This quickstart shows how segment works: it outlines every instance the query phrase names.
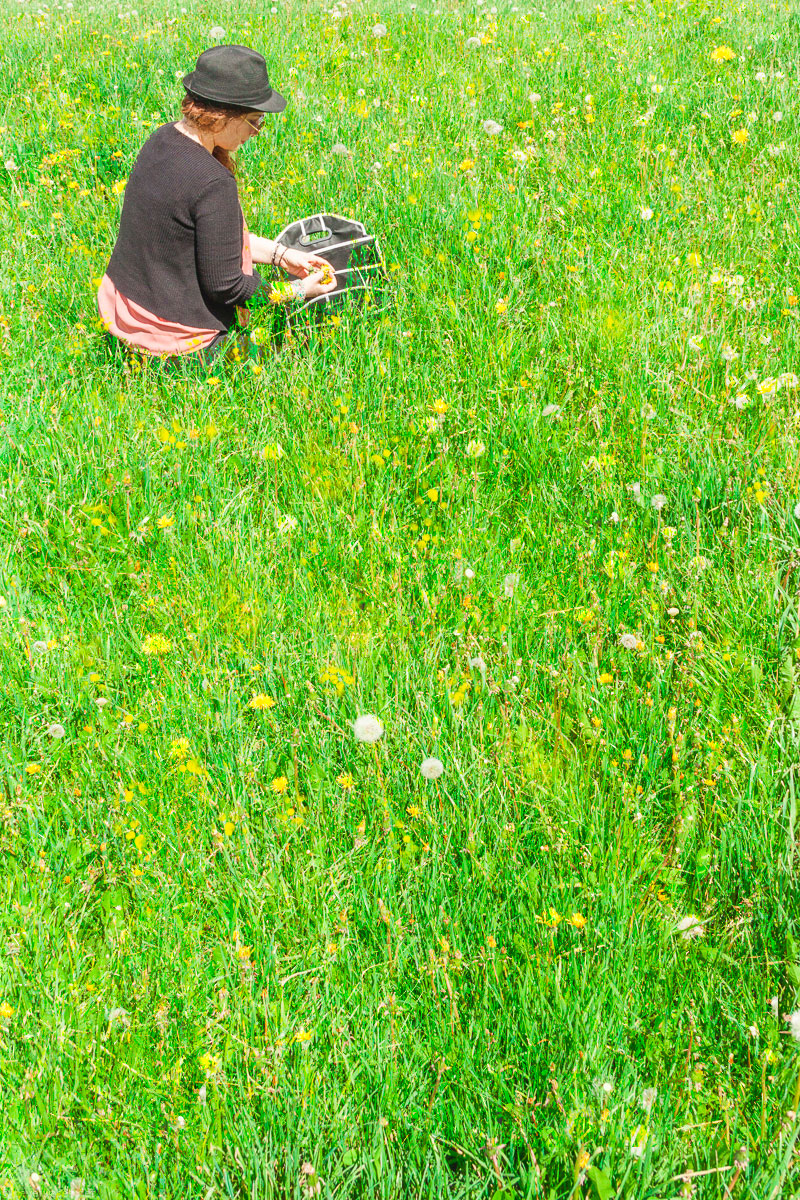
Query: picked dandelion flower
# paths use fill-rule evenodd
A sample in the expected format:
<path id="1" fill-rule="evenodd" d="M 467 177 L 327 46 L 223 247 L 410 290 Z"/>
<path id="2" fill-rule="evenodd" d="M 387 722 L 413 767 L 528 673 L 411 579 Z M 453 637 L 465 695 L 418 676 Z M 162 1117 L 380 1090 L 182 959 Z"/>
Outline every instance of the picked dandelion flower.
<path id="1" fill-rule="evenodd" d="M 428 780 L 436 780 L 444 773 L 444 765 L 441 760 L 435 757 L 428 757 L 423 760 L 420 766 L 420 770 L 424 778 Z"/>
<path id="2" fill-rule="evenodd" d="M 358 741 L 369 744 L 375 744 L 383 735 L 384 731 L 384 727 L 382 723 L 376 716 L 369 714 L 365 714 L 356 718 L 352 725 L 354 736 Z"/>

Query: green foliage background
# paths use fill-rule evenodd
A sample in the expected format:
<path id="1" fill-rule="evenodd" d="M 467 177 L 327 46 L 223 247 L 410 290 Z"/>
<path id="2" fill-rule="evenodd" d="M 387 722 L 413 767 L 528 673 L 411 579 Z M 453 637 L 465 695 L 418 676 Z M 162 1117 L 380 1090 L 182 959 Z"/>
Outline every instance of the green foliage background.
<path id="1" fill-rule="evenodd" d="M 798 1054 L 787 1024 L 800 987 L 797 874 L 798 586 L 797 13 L 789 4 L 575 3 L 537 8 L 444 3 L 371 12 L 364 4 L 315 5 L 55 6 L 4 5 L 0 197 L 0 426 L 0 856 L 0 1195 L 63 1197 L 485 1197 L 797 1196 Z M 94 296 L 115 239 L 125 179 L 150 130 L 179 116 L 180 81 L 221 24 L 226 39 L 260 49 L 290 106 L 237 154 L 247 226 L 262 237 L 318 209 L 355 215 L 380 237 L 390 270 L 391 304 L 383 318 L 350 317 L 263 358 L 185 376 L 113 357 L 99 323 Z M 377 746 L 356 743 L 351 721 L 373 712 L 386 728 Z M 444 762 L 442 779 L 427 783 L 418 766 L 430 754 Z"/>

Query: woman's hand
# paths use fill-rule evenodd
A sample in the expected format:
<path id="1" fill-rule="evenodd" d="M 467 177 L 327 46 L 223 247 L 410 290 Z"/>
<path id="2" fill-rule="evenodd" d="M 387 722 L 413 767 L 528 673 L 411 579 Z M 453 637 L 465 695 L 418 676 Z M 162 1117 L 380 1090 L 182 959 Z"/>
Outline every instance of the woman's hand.
<path id="1" fill-rule="evenodd" d="M 277 261 L 280 268 L 297 277 L 304 278 L 316 272 L 326 269 L 334 276 L 333 268 L 324 258 L 312 253 L 307 253 L 294 249 L 288 249 L 277 254 Z"/>
<path id="2" fill-rule="evenodd" d="M 329 264 L 325 263 L 324 268 L 310 273 L 305 277 L 303 288 L 306 298 L 310 299 L 324 294 L 336 288 L 336 279 Z"/>

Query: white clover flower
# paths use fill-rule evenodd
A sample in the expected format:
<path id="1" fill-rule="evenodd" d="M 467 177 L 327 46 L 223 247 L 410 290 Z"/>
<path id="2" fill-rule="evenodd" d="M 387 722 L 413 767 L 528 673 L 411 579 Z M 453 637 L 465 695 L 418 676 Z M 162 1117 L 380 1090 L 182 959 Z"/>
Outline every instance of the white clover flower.
<path id="1" fill-rule="evenodd" d="M 654 1088 L 645 1088 L 641 1097 L 641 1105 L 645 1112 L 649 1114 L 657 1097 L 657 1090 Z"/>
<path id="2" fill-rule="evenodd" d="M 428 757 L 421 762 L 420 770 L 424 778 L 428 780 L 436 780 L 444 773 L 444 765 L 441 760 L 435 757 Z"/>
<path id="3" fill-rule="evenodd" d="M 655 510 L 660 512 L 667 504 L 667 497 L 663 494 L 656 494 L 651 499 L 651 505 Z"/>
<path id="4" fill-rule="evenodd" d="M 798 1010 L 788 1015 L 788 1020 L 791 1038 L 796 1041 L 800 1042 L 800 1010 Z"/>
<path id="5" fill-rule="evenodd" d="M 370 744 L 376 743 L 382 736 L 384 732 L 384 726 L 378 718 L 370 714 L 366 714 L 356 718 L 352 726 L 354 735 L 358 741 Z"/>
<path id="6" fill-rule="evenodd" d="M 642 220 L 647 221 L 651 220 L 654 215 L 654 211 L 649 207 L 643 207 L 640 211 L 640 216 Z"/>
<path id="7" fill-rule="evenodd" d="M 674 931 L 680 934 L 683 940 L 691 940 L 699 937 L 703 935 L 704 931 L 703 923 L 694 915 L 689 915 L 681 919 Z"/>
<path id="8" fill-rule="evenodd" d="M 517 572 L 506 574 L 503 581 L 503 593 L 506 598 L 512 598 L 520 582 L 520 574 Z"/>
<path id="9" fill-rule="evenodd" d="M 215 24 L 208 32 L 208 37 L 213 40 L 221 40 L 225 38 L 226 34 L 226 30 L 221 26 Z"/>
<path id="10" fill-rule="evenodd" d="M 47 733 L 51 738 L 60 739 L 65 736 L 65 727 L 61 724 L 57 722 L 52 722 L 47 728 Z"/>
<path id="11" fill-rule="evenodd" d="M 637 647 L 639 640 L 635 634 L 629 633 L 623 633 L 620 637 L 620 643 L 622 647 L 628 650 L 633 650 Z"/>
<path id="12" fill-rule="evenodd" d="M 491 119 L 483 120 L 482 126 L 483 130 L 490 136 L 498 136 L 503 130 L 503 126 L 499 123 Z"/>
<path id="13" fill-rule="evenodd" d="M 388 32 L 386 24 L 378 23 L 372 27 L 372 37 L 375 39 L 381 39 L 386 37 Z"/>

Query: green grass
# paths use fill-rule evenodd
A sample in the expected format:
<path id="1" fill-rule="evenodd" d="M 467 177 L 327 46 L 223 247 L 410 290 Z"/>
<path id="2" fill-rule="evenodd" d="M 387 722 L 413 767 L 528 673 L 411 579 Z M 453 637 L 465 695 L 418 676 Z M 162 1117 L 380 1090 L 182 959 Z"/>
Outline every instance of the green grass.
<path id="1" fill-rule="evenodd" d="M 338 21 L 316 6 L 158 7 L 4 5 L 0 203 L 0 731 L 0 1196 L 175 1198 L 360 1197 L 566 1198 L 798 1197 L 798 1057 L 785 1016 L 800 1007 L 797 756 L 800 741 L 798 443 L 797 13 L 788 5 L 578 4 L 492 13 L 470 4 L 372 12 L 355 3 Z M 390 308 L 384 319 L 349 318 L 276 356 L 185 378 L 112 358 L 98 321 L 94 295 L 115 239 L 124 181 L 148 132 L 179 114 L 180 84 L 216 25 L 264 54 L 289 107 L 237 155 L 247 226 L 264 237 L 310 211 L 353 213 L 380 237 L 390 269 Z M 356 742 L 351 722 L 370 712 L 386 726 L 376 747 Z M 430 754 L 444 762 L 442 779 L 427 783 L 418 766 Z M 694 915 L 703 936 L 683 939 L 677 928 Z"/>

